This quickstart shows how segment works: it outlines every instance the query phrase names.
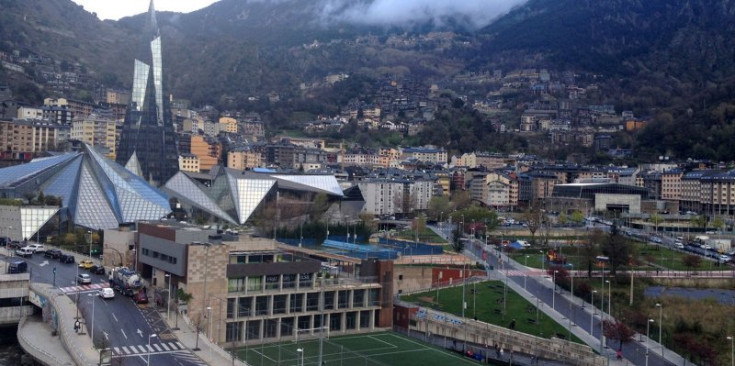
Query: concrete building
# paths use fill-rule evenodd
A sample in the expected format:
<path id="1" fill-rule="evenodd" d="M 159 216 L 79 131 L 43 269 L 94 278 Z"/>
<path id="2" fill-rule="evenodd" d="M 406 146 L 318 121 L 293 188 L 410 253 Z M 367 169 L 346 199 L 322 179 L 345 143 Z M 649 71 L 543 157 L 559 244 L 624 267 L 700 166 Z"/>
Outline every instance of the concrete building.
<path id="1" fill-rule="evenodd" d="M 219 118 L 220 130 L 223 131 L 230 133 L 237 133 L 238 131 L 238 123 L 236 119 L 231 117 L 221 117 Z"/>
<path id="2" fill-rule="evenodd" d="M 46 121 L 34 120 L 23 120 L 18 119 L 11 121 L 0 121 L 0 151 L 19 153 L 19 152 L 34 153 L 38 153 L 55 149 L 59 143 L 69 140 L 69 127 Z"/>
<path id="3" fill-rule="evenodd" d="M 94 113 L 87 117 L 75 119 L 72 123 L 71 130 L 71 139 L 78 140 L 90 145 L 97 147 L 102 147 L 107 150 L 106 156 L 114 160 L 116 155 L 116 145 L 117 139 L 116 128 L 117 126 L 115 121 L 98 118 Z"/>
<path id="4" fill-rule="evenodd" d="M 228 152 L 227 167 L 233 169 L 242 170 L 251 169 L 263 166 L 263 159 L 261 153 L 250 147 L 242 147 L 233 149 Z"/>
<path id="5" fill-rule="evenodd" d="M 170 285 L 172 291 L 179 289 L 194 296 L 186 306 L 187 316 L 201 326 L 205 334 L 216 343 L 230 346 L 297 339 L 301 337 L 313 337 L 324 324 L 331 336 L 372 331 L 392 326 L 392 303 L 393 273 L 392 262 L 364 261 L 348 276 L 340 271 L 330 274 L 322 270 L 321 262 L 301 253 L 280 249 L 272 240 L 246 236 L 230 237 L 218 235 L 214 230 L 206 230 L 169 221 L 139 223 L 140 267 L 144 277 L 151 277 L 151 283 L 164 294 Z"/>
<path id="6" fill-rule="evenodd" d="M 200 172 L 200 165 L 198 156 L 188 153 L 182 153 L 179 157 L 179 170 L 184 171 L 198 173 Z"/>

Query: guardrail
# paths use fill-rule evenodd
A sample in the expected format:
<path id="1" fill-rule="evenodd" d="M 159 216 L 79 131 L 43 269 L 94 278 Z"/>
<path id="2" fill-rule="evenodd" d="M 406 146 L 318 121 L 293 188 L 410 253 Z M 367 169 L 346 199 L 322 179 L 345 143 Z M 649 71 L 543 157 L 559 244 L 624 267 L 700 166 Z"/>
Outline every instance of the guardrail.
<path id="1" fill-rule="evenodd" d="M 17 338 L 23 349 L 25 351 L 37 360 L 44 364 L 49 365 L 69 365 L 69 363 L 64 363 L 53 355 L 42 348 L 36 347 L 34 343 L 29 341 L 21 330 L 28 318 L 24 315 L 20 320 L 18 325 Z"/>
<path id="2" fill-rule="evenodd" d="M 56 292 L 38 284 L 31 283 L 30 290 L 40 293 L 47 298 L 57 314 L 57 329 L 59 338 L 63 346 L 73 359 L 76 365 L 88 366 L 98 365 L 99 359 L 90 359 L 82 349 L 91 348 L 91 339 L 88 345 L 79 344 L 79 335 L 73 332 L 73 320 L 68 316 L 63 316 L 74 313 L 71 309 L 74 305 L 69 298 L 58 292 Z M 59 304 L 59 297 L 62 301 L 68 301 L 68 304 Z M 67 306 L 69 309 L 62 309 Z"/>

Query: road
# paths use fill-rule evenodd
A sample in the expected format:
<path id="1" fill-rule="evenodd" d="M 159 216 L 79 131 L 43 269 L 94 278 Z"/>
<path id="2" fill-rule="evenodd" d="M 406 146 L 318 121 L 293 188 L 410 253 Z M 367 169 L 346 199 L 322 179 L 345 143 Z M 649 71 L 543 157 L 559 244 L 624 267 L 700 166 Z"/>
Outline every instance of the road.
<path id="1" fill-rule="evenodd" d="M 98 296 L 98 288 L 109 286 L 106 275 L 92 274 L 74 264 L 62 264 L 57 260 L 44 257 L 41 253 L 25 259 L 28 263 L 32 282 L 53 284 L 77 303 L 83 325 L 82 336 L 93 336 L 93 342 L 98 347 L 109 347 L 112 351 L 113 365 L 148 365 L 149 356 L 151 365 L 205 365 L 201 360 L 179 342 L 167 327 L 160 315 L 153 305 L 143 304 L 138 305 L 130 298 L 117 293 L 113 299 L 103 299 Z M 92 284 L 78 286 L 74 280 L 78 273 L 89 273 L 92 278 Z"/>
<path id="2" fill-rule="evenodd" d="M 557 322 L 566 327 L 570 326 L 579 327 L 589 333 L 599 341 L 601 336 L 600 311 L 596 309 L 594 319 L 590 319 L 590 304 L 577 297 L 573 298 L 560 289 L 554 292 L 552 280 L 537 269 L 530 271 L 525 267 L 505 256 L 502 264 L 499 263 L 497 252 L 493 250 L 494 255 L 488 255 L 488 261 L 497 271 L 501 278 L 507 273 L 509 281 L 513 281 L 517 285 L 523 288 L 525 283 L 526 291 L 547 307 L 551 307 L 563 317 L 556 317 Z M 646 347 L 640 342 L 637 335 L 634 341 L 627 343 L 623 346 L 623 356 L 631 362 L 637 365 L 645 365 Z M 652 346 L 648 353 L 648 365 L 652 366 L 675 365 L 660 356 L 661 348 Z M 608 305 L 608 299 L 595 298 L 596 304 L 603 304 L 606 310 Z M 600 346 L 598 342 L 592 347 L 600 351 Z M 610 349 L 617 349 L 618 344 L 611 344 Z M 603 349 L 602 354 L 611 352 L 607 349 Z M 609 315 L 604 314 L 605 319 L 610 319 Z"/>

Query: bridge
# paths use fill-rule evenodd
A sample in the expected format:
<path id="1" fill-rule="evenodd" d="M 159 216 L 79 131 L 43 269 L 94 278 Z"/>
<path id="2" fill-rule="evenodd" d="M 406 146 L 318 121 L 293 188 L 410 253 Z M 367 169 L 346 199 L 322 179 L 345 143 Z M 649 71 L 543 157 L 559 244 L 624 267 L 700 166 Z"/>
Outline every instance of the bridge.
<path id="1" fill-rule="evenodd" d="M 20 273 L 18 274 L 0 274 L 0 326 L 5 326 L 18 324 L 23 316 L 32 314 L 34 310 L 33 305 L 27 302 L 29 294 L 30 273 Z"/>

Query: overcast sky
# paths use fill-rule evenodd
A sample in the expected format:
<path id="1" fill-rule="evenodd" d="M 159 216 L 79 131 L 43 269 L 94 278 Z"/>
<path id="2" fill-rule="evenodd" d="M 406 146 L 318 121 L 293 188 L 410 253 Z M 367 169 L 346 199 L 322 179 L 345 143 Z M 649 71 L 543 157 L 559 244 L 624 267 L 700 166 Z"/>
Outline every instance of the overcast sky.
<path id="1" fill-rule="evenodd" d="M 118 20 L 123 17 L 147 12 L 151 0 L 72 0 L 76 3 L 83 6 L 85 10 L 92 12 L 96 12 L 98 17 L 103 20 L 108 19 Z M 217 1 L 218 0 L 154 0 L 154 5 L 157 11 L 170 11 L 187 13 L 193 11 L 201 9 Z"/>

